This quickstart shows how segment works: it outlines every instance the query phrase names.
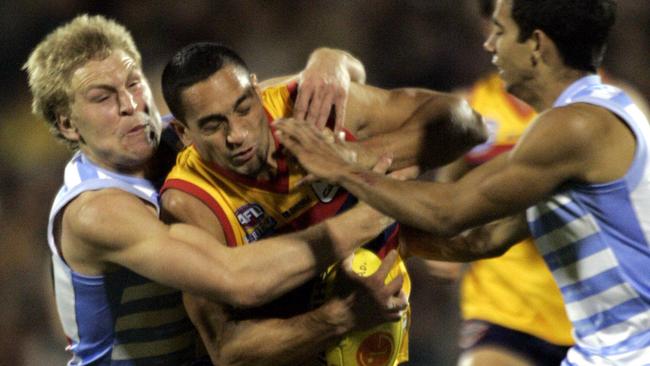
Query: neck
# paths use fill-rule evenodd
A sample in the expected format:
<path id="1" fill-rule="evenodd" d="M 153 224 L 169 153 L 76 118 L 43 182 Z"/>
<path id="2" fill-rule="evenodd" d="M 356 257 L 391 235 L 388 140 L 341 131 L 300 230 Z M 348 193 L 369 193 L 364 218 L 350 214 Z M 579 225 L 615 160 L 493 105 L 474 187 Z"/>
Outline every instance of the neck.
<path id="1" fill-rule="evenodd" d="M 130 176 L 138 178 L 145 178 L 146 174 L 147 168 L 145 164 L 134 165 L 130 165 L 110 164 L 99 158 L 94 154 L 93 154 L 86 149 L 80 148 L 81 152 L 93 163 L 98 166 L 106 170 L 116 173 Z"/>
<path id="2" fill-rule="evenodd" d="M 559 96 L 573 83 L 577 80 L 589 74 L 589 72 L 572 69 L 564 68 L 560 70 L 555 69 L 541 74 L 535 83 L 535 87 L 530 90 L 530 94 L 524 100 L 534 108 L 537 113 L 541 112 L 551 108 Z"/>

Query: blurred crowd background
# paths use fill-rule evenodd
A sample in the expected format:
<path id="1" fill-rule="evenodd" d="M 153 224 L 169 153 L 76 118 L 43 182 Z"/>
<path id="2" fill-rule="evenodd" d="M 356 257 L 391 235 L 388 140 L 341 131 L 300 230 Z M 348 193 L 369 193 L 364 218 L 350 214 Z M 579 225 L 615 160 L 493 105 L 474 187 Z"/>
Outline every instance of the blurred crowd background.
<path id="1" fill-rule="evenodd" d="M 364 62 L 369 83 L 380 87 L 417 86 L 447 91 L 465 86 L 490 69 L 490 56 L 482 50 L 483 36 L 478 25 L 478 11 L 475 0 L 328 0 L 296 1 L 228 0 L 151 1 L 9 0 L 0 3 L 0 78 L 3 84 L 0 95 L 0 365 L 63 365 L 67 359 L 65 344 L 54 310 L 50 278 L 49 253 L 46 240 L 46 226 L 49 207 L 62 178 L 62 171 L 70 152 L 50 137 L 45 123 L 30 113 L 30 100 L 25 73 L 20 70 L 32 48 L 51 30 L 81 13 L 103 14 L 115 19 L 130 29 L 142 53 L 145 71 L 156 91 L 162 113 L 167 110 L 160 96 L 159 80 L 163 65 L 175 51 L 189 42 L 205 40 L 224 42 L 239 52 L 261 79 L 296 72 L 302 68 L 311 50 L 322 45 L 346 49 Z M 410 365 L 453 365 L 458 353 L 456 342 L 458 317 L 456 283 L 432 277 L 422 262 L 409 262 L 414 278 Z M 647 99 L 650 93 L 650 1 L 619 0 L 619 16 L 605 61 L 607 72 L 636 86 Z"/>

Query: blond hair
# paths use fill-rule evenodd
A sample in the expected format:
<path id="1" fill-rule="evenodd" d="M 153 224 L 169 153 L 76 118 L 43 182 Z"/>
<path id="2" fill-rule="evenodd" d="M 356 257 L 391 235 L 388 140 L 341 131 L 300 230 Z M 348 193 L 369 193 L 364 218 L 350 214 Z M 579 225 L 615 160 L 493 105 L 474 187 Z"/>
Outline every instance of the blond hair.
<path id="1" fill-rule="evenodd" d="M 102 16 L 90 16 L 85 14 L 76 17 L 68 23 L 57 28 L 42 40 L 32 52 L 23 68 L 28 73 L 29 85 L 33 97 L 32 108 L 33 113 L 43 116 L 49 125 L 52 133 L 58 138 L 63 140 L 73 149 L 77 148 L 77 142 L 66 140 L 57 127 L 57 119 L 58 115 L 69 112 L 72 94 L 70 88 L 70 83 L 73 72 L 90 60 L 101 60 L 107 57 L 114 51 L 119 49 L 125 52 L 136 61 L 137 65 L 141 67 L 141 57 L 128 30 L 123 26 Z"/>

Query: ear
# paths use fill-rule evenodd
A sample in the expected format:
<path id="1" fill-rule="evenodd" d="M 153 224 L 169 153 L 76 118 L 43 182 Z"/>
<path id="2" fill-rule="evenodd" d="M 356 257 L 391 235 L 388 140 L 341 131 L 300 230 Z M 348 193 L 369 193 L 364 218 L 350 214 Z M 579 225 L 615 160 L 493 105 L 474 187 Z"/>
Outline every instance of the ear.
<path id="1" fill-rule="evenodd" d="M 541 62 L 545 64 L 548 64 L 560 59 L 556 48 L 554 42 L 550 39 L 546 33 L 541 30 L 536 30 L 532 32 L 531 38 L 533 49 L 532 55 L 538 63 Z"/>
<path id="2" fill-rule="evenodd" d="M 182 142 L 184 146 L 188 146 L 192 144 L 192 142 L 188 135 L 188 130 L 186 126 L 181 122 L 176 119 L 174 119 L 170 122 L 175 132 Z"/>
<path id="3" fill-rule="evenodd" d="M 69 115 L 61 113 L 62 114 L 57 114 L 56 119 L 56 127 L 66 139 L 73 141 L 80 141 L 80 135 L 75 125 L 71 120 Z"/>

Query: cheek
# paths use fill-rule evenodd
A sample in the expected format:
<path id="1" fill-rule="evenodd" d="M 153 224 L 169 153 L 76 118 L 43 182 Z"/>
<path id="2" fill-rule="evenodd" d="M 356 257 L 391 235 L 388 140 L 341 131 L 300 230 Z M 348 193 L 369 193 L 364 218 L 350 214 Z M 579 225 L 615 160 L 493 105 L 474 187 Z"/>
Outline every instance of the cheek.
<path id="1" fill-rule="evenodd" d="M 210 157 L 214 161 L 222 161 L 225 159 L 221 157 L 225 155 L 225 144 L 219 141 L 220 138 L 214 137 L 207 139 L 202 139 L 201 143 L 202 149 L 200 149 L 204 151 L 205 155 Z"/>

